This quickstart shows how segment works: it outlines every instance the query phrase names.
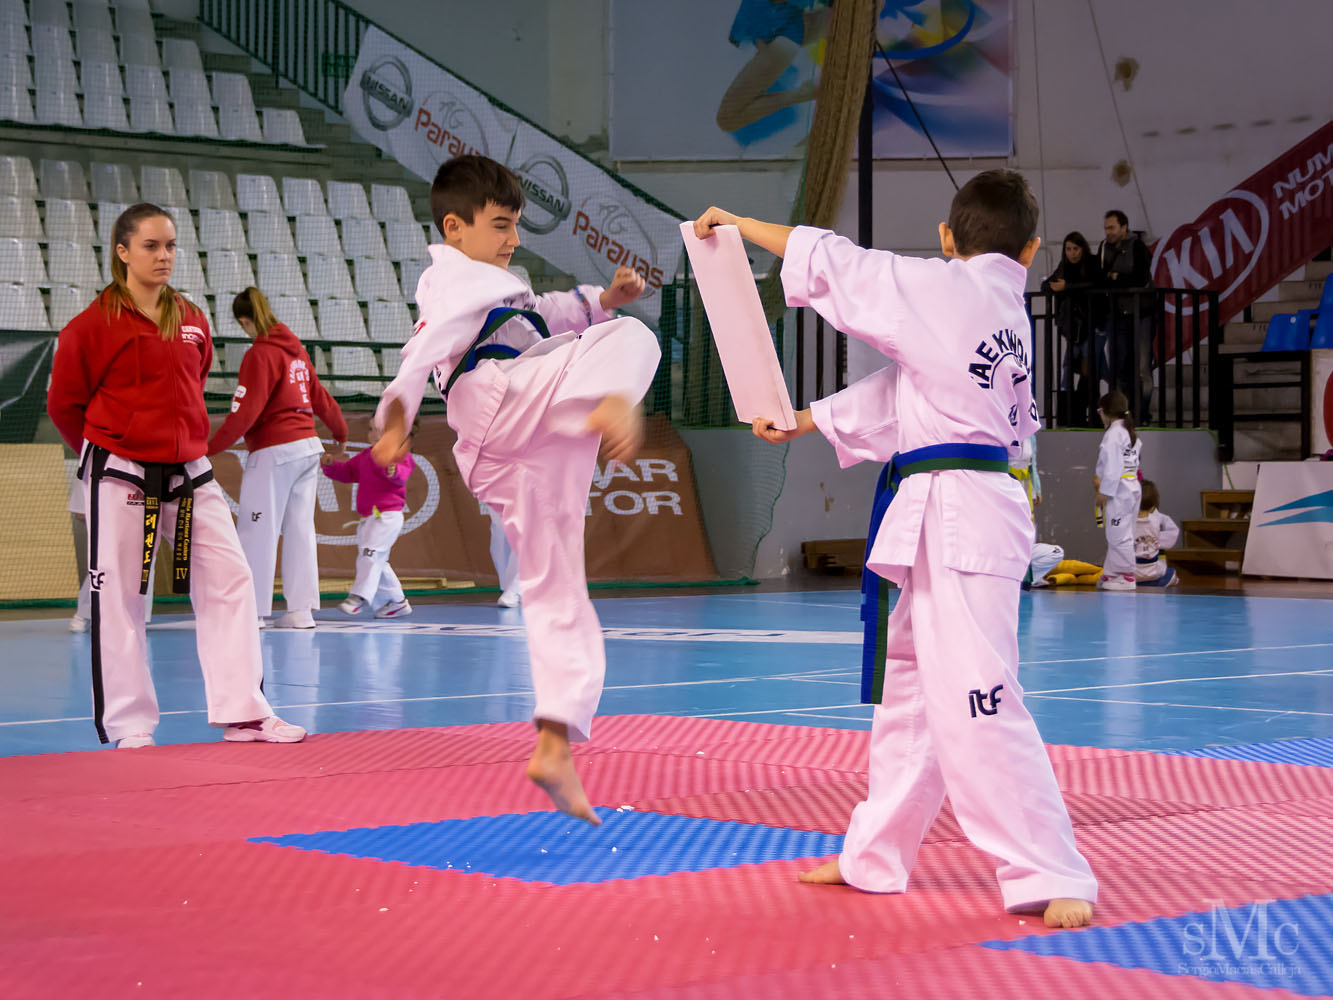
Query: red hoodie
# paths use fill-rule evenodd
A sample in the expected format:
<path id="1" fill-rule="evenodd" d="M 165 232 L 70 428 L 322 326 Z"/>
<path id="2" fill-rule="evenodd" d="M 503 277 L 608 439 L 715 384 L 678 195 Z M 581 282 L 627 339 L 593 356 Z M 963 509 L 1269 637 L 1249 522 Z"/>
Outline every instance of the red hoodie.
<path id="1" fill-rule="evenodd" d="M 205 455 L 209 424 L 203 397 L 203 385 L 212 361 L 212 341 L 205 315 L 182 299 L 182 321 L 176 336 L 164 341 L 155 323 L 135 308 L 123 307 L 112 318 L 103 312 L 101 296 L 60 331 L 46 403 L 49 415 L 66 443 L 77 452 L 85 439 L 125 459 L 147 463 L 176 463 L 197 460 Z"/>
<path id="2" fill-rule="evenodd" d="M 313 417 L 317 414 L 340 444 L 347 440 L 348 429 L 340 408 L 320 382 L 301 342 L 284 324 L 273 325 L 266 336 L 258 337 L 243 357 L 230 414 L 208 441 L 208 454 L 213 455 L 227 449 L 243 435 L 250 451 L 317 436 Z"/>

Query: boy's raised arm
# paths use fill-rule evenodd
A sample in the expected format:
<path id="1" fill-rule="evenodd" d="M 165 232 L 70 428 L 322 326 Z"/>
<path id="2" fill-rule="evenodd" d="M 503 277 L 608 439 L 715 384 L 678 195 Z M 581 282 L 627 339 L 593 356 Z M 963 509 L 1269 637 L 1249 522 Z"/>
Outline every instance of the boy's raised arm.
<path id="1" fill-rule="evenodd" d="M 695 236 L 702 239 L 711 235 L 714 227 L 720 225 L 735 225 L 744 239 L 780 257 L 785 257 L 788 239 L 793 231 L 793 227 L 738 216 L 716 207 L 710 207 L 694 223 Z"/>

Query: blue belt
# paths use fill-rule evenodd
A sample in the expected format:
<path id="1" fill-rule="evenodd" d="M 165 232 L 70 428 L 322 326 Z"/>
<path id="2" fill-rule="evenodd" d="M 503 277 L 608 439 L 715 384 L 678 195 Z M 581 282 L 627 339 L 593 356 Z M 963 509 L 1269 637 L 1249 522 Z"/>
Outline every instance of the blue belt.
<path id="1" fill-rule="evenodd" d="M 1009 473 L 1008 449 L 999 446 L 959 443 L 928 446 L 896 454 L 884 467 L 877 482 L 867 538 L 865 560 L 868 565 L 871 550 L 886 512 L 903 479 L 919 473 L 948 470 L 966 470 Z M 889 615 L 889 583 L 865 566 L 862 575 L 861 616 L 864 630 L 861 698 L 864 703 L 877 704 L 882 701 L 887 644 L 887 623 Z"/>
<path id="2" fill-rule="evenodd" d="M 516 357 L 522 352 L 510 346 L 484 344 L 499 328 L 515 317 L 522 317 L 532 325 L 541 338 L 545 339 L 551 336 L 542 316 L 535 311 L 506 307 L 498 307 L 489 311 L 482 328 L 454 369 L 446 383 L 442 394 L 446 397 L 453 385 L 461 375 L 474 369 L 480 361 L 490 359 L 502 360 Z"/>
<path id="3" fill-rule="evenodd" d="M 1143 565 L 1156 563 L 1160 557 L 1160 552 L 1158 555 L 1147 557 L 1136 557 L 1136 564 Z"/>

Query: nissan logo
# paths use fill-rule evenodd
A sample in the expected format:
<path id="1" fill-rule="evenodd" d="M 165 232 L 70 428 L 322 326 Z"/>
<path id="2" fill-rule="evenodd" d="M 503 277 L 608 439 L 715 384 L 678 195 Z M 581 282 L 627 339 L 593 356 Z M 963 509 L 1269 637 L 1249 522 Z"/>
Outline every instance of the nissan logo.
<path id="1" fill-rule="evenodd" d="M 550 155 L 540 154 L 531 157 L 515 169 L 528 204 L 520 219 L 520 225 L 526 230 L 538 235 L 548 234 L 557 229 L 569 216 L 571 207 L 567 177 L 559 161 Z"/>
<path id="2" fill-rule="evenodd" d="M 385 57 L 363 72 L 359 81 L 366 115 L 373 127 L 382 131 L 392 130 L 409 116 L 414 106 L 411 77 L 404 63 L 393 57 Z"/>

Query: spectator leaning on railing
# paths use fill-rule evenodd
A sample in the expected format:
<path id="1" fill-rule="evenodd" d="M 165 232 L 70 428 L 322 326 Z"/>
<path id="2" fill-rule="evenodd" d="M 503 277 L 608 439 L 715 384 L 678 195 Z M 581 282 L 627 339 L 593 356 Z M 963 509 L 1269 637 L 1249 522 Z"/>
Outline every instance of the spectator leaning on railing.
<path id="1" fill-rule="evenodd" d="M 1095 370 L 1091 360 L 1093 331 L 1105 325 L 1104 302 L 1086 293 L 1102 285 L 1100 265 L 1087 240 L 1079 231 L 1073 231 L 1064 238 L 1062 260 L 1040 286 L 1043 291 L 1054 293 L 1052 304 L 1056 328 L 1066 343 L 1061 371 L 1061 387 L 1073 402 L 1064 422 L 1080 425 L 1086 424 L 1091 417 L 1086 379 L 1105 365 L 1104 359 Z"/>
<path id="2" fill-rule="evenodd" d="M 1137 420 L 1141 424 L 1149 421 L 1152 390 L 1154 300 L 1151 293 L 1136 297 L 1131 294 L 1135 289 L 1152 289 L 1151 259 L 1143 240 L 1129 228 L 1127 215 L 1122 211 L 1110 210 L 1104 217 L 1105 239 L 1100 250 L 1100 261 L 1106 287 L 1121 294 L 1113 297 L 1111 313 L 1110 346 L 1115 369 L 1107 374 L 1112 389 L 1120 389 L 1133 404 L 1133 379 L 1137 373 L 1141 389 Z"/>

